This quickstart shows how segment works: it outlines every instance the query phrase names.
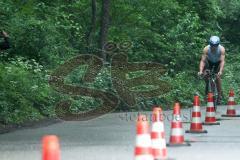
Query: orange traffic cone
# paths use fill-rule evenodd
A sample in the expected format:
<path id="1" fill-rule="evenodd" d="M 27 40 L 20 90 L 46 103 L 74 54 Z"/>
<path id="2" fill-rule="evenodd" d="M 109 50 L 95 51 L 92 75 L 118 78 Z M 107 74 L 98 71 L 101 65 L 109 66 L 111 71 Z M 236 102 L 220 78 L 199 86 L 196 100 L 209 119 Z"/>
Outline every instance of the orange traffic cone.
<path id="1" fill-rule="evenodd" d="M 206 111 L 205 122 L 204 121 L 203 125 L 220 125 L 220 123 L 218 122 L 216 122 L 215 113 L 213 98 L 213 94 L 211 93 L 212 92 L 208 93 L 208 99 Z"/>
<path id="2" fill-rule="evenodd" d="M 224 115 L 221 116 L 224 117 L 240 117 L 240 115 L 237 115 L 236 113 L 236 109 L 235 111 L 234 105 L 236 105 L 235 101 L 234 100 L 234 92 L 232 88 L 229 93 L 228 105 L 227 109 L 227 113 Z"/>
<path id="3" fill-rule="evenodd" d="M 162 114 L 162 109 L 160 107 L 156 107 L 153 109 L 152 122 L 151 138 L 152 142 L 152 154 L 155 160 L 156 159 L 166 159 L 167 157 L 166 141 L 165 138 L 164 126 Z"/>
<path id="4" fill-rule="evenodd" d="M 149 125 L 147 119 L 148 118 L 144 115 L 140 115 L 138 116 L 137 125 L 137 132 L 136 139 L 135 156 L 135 160 L 153 160 L 152 152 L 151 147 L 151 137 L 149 133 Z"/>
<path id="5" fill-rule="evenodd" d="M 186 133 L 207 133 L 207 131 L 205 130 L 203 130 L 201 118 L 201 114 L 200 105 L 199 96 L 194 96 L 193 108 L 192 113 L 192 118 L 191 123 L 190 130 L 187 130 Z"/>
<path id="6" fill-rule="evenodd" d="M 60 147 L 58 137 L 54 135 L 46 135 L 48 136 L 44 136 L 42 140 L 42 160 L 60 160 Z"/>
<path id="7" fill-rule="evenodd" d="M 189 146 L 192 145 L 188 142 L 185 142 L 184 139 L 184 135 L 182 126 L 182 122 L 180 112 L 180 105 L 179 103 L 175 103 L 174 109 L 173 112 L 173 119 L 171 125 L 171 129 L 170 142 L 166 145 L 169 146 Z"/>

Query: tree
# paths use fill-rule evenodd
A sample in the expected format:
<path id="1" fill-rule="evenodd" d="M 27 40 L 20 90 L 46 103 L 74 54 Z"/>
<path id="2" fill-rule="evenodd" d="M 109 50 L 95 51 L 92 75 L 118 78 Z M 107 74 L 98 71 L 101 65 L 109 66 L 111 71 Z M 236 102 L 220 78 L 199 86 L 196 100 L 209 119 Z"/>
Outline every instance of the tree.
<path id="1" fill-rule="evenodd" d="M 86 41 L 88 49 L 89 48 L 91 48 L 93 41 L 93 36 L 92 36 L 96 29 L 96 22 L 97 16 L 96 12 L 97 8 L 96 0 L 92 0 L 91 7 L 92 11 L 91 9 L 92 13 L 91 18 L 91 24 L 89 28 L 89 30 L 86 36 Z"/>
<path id="2" fill-rule="evenodd" d="M 104 51 L 104 46 L 107 41 L 109 25 L 110 9 L 110 0 L 102 0 L 102 10 L 101 23 L 100 36 L 100 40 L 99 40 L 101 52 L 101 57 L 102 57 L 105 62 L 106 60 L 106 55 Z"/>

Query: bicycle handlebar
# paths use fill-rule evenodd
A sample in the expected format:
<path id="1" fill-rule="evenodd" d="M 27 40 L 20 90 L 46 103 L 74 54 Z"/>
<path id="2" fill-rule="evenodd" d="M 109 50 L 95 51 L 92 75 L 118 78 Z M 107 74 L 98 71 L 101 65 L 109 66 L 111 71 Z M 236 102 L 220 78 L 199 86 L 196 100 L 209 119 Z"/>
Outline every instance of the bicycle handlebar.
<path id="1" fill-rule="evenodd" d="M 212 77 L 217 77 L 218 76 L 217 72 L 216 74 L 212 68 L 212 70 L 206 69 L 205 72 L 206 74 L 203 73 L 203 74 L 197 76 L 201 79 L 203 79 L 205 77 L 209 78 Z"/>

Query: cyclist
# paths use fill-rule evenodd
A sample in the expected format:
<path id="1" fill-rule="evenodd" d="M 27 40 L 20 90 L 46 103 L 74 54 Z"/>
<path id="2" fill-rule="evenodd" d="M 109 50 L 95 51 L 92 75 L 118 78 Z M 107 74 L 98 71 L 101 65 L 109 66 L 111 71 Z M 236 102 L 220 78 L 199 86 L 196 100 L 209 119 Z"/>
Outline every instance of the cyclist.
<path id="1" fill-rule="evenodd" d="M 216 86 L 217 84 L 218 96 L 217 103 L 220 104 L 222 99 L 221 77 L 221 76 L 223 72 L 225 61 L 225 48 L 221 45 L 220 44 L 220 38 L 217 36 L 211 36 L 209 41 L 209 45 L 206 46 L 203 50 L 203 54 L 200 62 L 198 75 L 204 75 L 206 84 L 205 91 L 206 97 L 208 93 L 208 79 L 206 78 L 207 76 L 206 69 L 211 70 L 214 66 L 214 71 L 217 75 Z"/>

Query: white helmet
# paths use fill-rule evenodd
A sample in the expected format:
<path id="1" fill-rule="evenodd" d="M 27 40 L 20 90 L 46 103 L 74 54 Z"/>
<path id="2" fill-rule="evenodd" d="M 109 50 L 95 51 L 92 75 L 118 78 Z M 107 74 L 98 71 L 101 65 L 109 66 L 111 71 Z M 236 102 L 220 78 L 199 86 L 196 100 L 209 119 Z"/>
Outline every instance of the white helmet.
<path id="1" fill-rule="evenodd" d="M 220 38 L 217 36 L 211 36 L 209 42 L 210 46 L 218 46 L 220 43 Z"/>

